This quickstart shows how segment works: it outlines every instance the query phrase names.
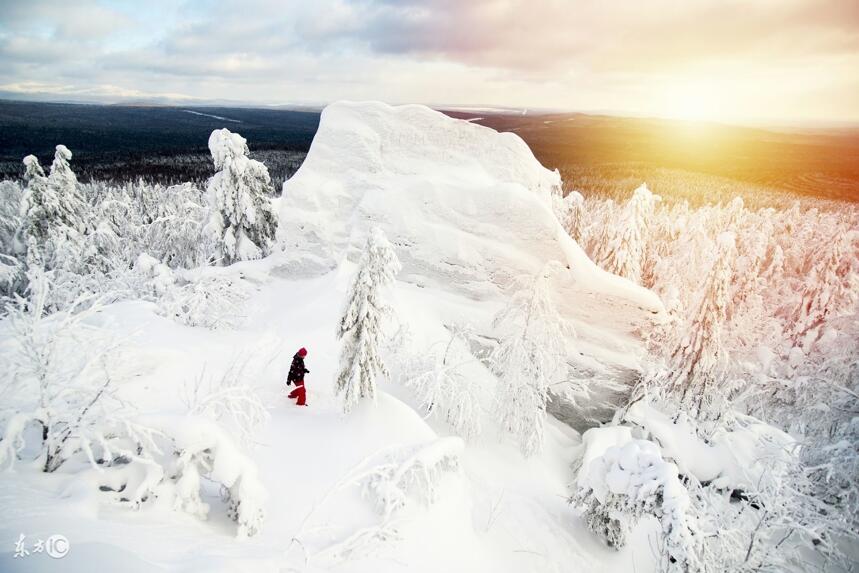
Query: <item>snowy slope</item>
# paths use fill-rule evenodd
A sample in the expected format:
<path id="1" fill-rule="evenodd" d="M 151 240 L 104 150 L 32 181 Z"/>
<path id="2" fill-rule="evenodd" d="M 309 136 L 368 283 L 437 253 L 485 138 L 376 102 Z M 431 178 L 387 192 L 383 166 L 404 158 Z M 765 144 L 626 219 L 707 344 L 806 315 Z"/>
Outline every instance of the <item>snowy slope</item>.
<path id="1" fill-rule="evenodd" d="M 536 272 L 553 259 L 570 268 L 556 279 L 558 300 L 579 334 L 570 341 L 570 359 L 584 371 L 634 369 L 642 349 L 635 330 L 645 326 L 662 305 L 652 293 L 597 269 L 560 227 L 551 210 L 550 194 L 560 183 L 558 175 L 542 167 L 519 137 L 450 118 L 420 106 L 391 107 L 376 103 L 342 103 L 327 107 L 307 160 L 297 174 L 284 184 L 279 232 L 284 251 L 262 260 L 209 270 L 243 281 L 254 291 L 239 329 L 215 331 L 183 326 L 155 314 L 152 304 L 133 301 L 111 305 L 101 313 L 100 324 L 127 345 L 121 394 L 148 415 L 182 412 L 181 387 L 204 372 L 216 373 L 251 357 L 245 376 L 269 405 L 271 417 L 248 454 L 258 465 L 260 478 L 269 493 L 266 520 L 260 535 L 238 542 L 213 485 L 208 501 L 214 506 L 208 522 L 152 503 L 136 511 L 111 506 L 93 486 L 96 475 L 64 468 L 49 477 L 23 465 L 1 480 L 0 571 L 50 570 L 51 561 L 43 555 L 15 560 L 11 552 L 20 533 L 37 538 L 63 532 L 73 547 L 62 563 L 65 570 L 91 571 L 88 560 L 100 556 L 107 571 L 321 571 L 336 566 L 339 572 L 442 571 L 542 572 L 652 570 L 647 527 L 621 553 L 605 548 L 589 531 L 566 502 L 580 440 L 576 431 L 556 420 L 549 421 L 544 452 L 527 460 L 499 430 L 487 402 L 482 436 L 465 447 L 459 469 L 443 476 L 433 505 L 409 504 L 398 525 L 399 535 L 364 555 L 338 561 L 330 549 L 380 522 L 357 483 L 336 488 L 360 463 L 392 449 L 419 447 L 451 432 L 442 422 L 420 417 L 414 399 L 396 377 L 382 386 L 379 401 L 344 416 L 333 388 L 339 348 L 333 334 L 356 256 L 371 223 L 383 227 L 404 265 L 393 293 L 400 318 L 412 331 L 405 352 L 421 352 L 447 337 L 450 324 L 470 324 L 491 342 L 491 318 L 507 297 L 512 276 Z M 309 348 L 308 408 L 298 408 L 285 398 L 283 384 L 292 354 L 301 346 Z M 468 374 L 490 389 L 494 379 L 479 362 L 469 366 Z"/>
<path id="2" fill-rule="evenodd" d="M 59 533 L 68 536 L 73 549 L 61 562 L 64 571 L 90 571 L 95 558 L 109 571 L 323 571 L 333 564 L 326 556 L 316 556 L 305 570 L 303 551 L 289 540 L 298 535 L 309 552 L 318 553 L 378 521 L 358 485 L 334 489 L 363 460 L 387 449 L 426 443 L 449 431 L 441 424 L 426 422 L 408 405 L 409 395 L 394 381 L 384 386 L 377 406 L 368 405 L 345 417 L 333 389 L 337 351 L 333 328 L 344 292 L 343 278 L 332 273 L 312 279 L 294 280 L 278 277 L 278 256 L 262 261 L 238 264 L 223 271 L 257 286 L 242 329 L 215 332 L 180 325 L 155 314 L 150 303 L 132 302 L 114 304 L 105 309 L 100 321 L 115 338 L 127 340 L 125 369 L 133 375 L 123 381 L 122 396 L 136 404 L 144 415 L 182 412 L 182 387 L 204 372 L 212 375 L 247 357 L 253 358 L 245 376 L 270 408 L 271 419 L 256 438 L 256 445 L 250 453 L 270 497 L 262 533 L 243 542 L 235 539 L 235 526 L 226 519 L 215 487 L 206 501 L 214 506 L 207 522 L 156 504 L 136 511 L 111 505 L 94 487 L 94 471 L 72 472 L 71 466 L 49 476 L 22 462 L 0 479 L 0 504 L 4 518 L 0 526 L 0 571 L 52 571 L 56 563 L 43 554 L 14 559 L 14 542 L 22 532 L 30 541 Z M 434 505 L 409 507 L 400 525 L 400 539 L 387 542 L 372 555 L 337 564 L 337 570 L 355 573 L 397 571 L 506 572 L 627 571 L 632 560 L 641 572 L 652 562 L 643 529 L 640 542 L 619 553 L 604 547 L 579 521 L 565 499 L 573 476 L 570 466 L 580 442 L 575 432 L 553 420 L 547 429 L 547 443 L 544 453 L 528 460 L 490 425 L 482 438 L 466 447 L 460 471 L 444 478 Z M 285 398 L 284 383 L 291 353 L 300 346 L 309 347 L 308 408 L 298 408 Z M 417 320 L 428 320 L 431 313 L 423 312 Z"/>

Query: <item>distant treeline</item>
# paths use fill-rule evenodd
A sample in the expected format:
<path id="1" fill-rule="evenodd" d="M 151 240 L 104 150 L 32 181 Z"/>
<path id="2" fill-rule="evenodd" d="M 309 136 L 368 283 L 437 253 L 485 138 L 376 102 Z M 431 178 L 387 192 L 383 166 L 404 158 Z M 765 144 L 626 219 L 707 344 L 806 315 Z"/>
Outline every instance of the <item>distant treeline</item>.
<path id="1" fill-rule="evenodd" d="M 448 112 L 451 116 L 465 118 L 501 131 L 512 131 L 523 138 L 543 165 L 560 170 L 567 189 L 594 195 L 624 197 L 644 181 L 662 196 L 688 199 L 693 204 L 727 201 L 740 194 L 749 204 L 768 203 L 773 194 L 789 194 L 837 200 L 859 201 L 859 130 L 827 130 L 787 132 L 643 118 L 626 118 L 567 113 L 522 115 L 487 113 Z M 211 130 L 225 127 L 246 137 L 252 156 L 266 163 L 276 187 L 299 167 L 308 150 L 319 123 L 320 113 L 279 109 L 86 105 L 0 101 L 0 179 L 17 179 L 23 174 L 22 158 L 31 153 L 48 164 L 57 144 L 63 143 L 74 152 L 73 167 L 81 180 L 132 181 L 142 178 L 152 183 L 202 182 L 214 173 L 207 144 Z"/>
<path id="2" fill-rule="evenodd" d="M 295 171 L 308 150 L 319 123 L 319 113 L 272 109 L 167 107 L 86 105 L 0 101 L 0 179 L 18 179 L 23 173 L 22 158 L 31 153 L 49 164 L 56 144 L 63 144 L 73 151 L 73 166 L 81 181 L 101 180 L 126 181 L 140 179 L 165 184 L 187 181 L 198 182 L 212 176 L 213 168 L 207 145 L 209 136 L 214 129 L 225 127 L 246 137 L 253 157 L 266 163 L 274 181 L 278 183 Z"/>

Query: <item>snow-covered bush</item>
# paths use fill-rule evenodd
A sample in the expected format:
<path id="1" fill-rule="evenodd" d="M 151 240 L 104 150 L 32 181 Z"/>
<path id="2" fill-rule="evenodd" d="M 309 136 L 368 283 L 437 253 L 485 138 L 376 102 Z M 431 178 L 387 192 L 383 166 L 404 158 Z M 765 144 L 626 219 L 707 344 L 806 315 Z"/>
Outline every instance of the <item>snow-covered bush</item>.
<path id="1" fill-rule="evenodd" d="M 311 563 L 334 565 L 360 558 L 375 555 L 384 545 L 400 539 L 400 525 L 412 508 L 428 506 L 436 500 L 440 483 L 444 476 L 457 473 L 465 443 L 459 437 L 444 437 L 417 445 L 387 449 L 369 456 L 354 466 L 338 480 L 304 517 L 287 548 L 287 555 L 294 547 L 303 550 L 303 567 L 308 568 Z M 356 486 L 361 488 L 364 497 L 371 502 L 374 510 L 381 518 L 379 522 L 346 532 L 340 541 L 331 542 L 333 528 L 327 522 L 324 526 L 311 527 L 324 506 L 334 506 L 339 493 Z M 324 531 L 323 548 L 316 550 L 311 548 L 311 537 Z"/>
<path id="2" fill-rule="evenodd" d="M 200 496 L 202 477 L 222 485 L 222 493 L 228 505 L 228 516 L 237 523 L 237 537 L 249 537 L 259 532 L 265 515 L 264 508 L 268 493 L 259 478 L 256 466 L 235 444 L 218 424 L 208 419 L 191 416 L 178 420 L 171 420 L 171 426 L 163 431 L 171 436 L 176 453 L 176 458 L 168 474 L 174 486 L 174 507 L 202 517 L 206 516 L 209 509 Z"/>
<path id="3" fill-rule="evenodd" d="M 270 176 L 265 165 L 248 157 L 249 150 L 245 139 L 224 128 L 213 131 L 209 139 L 209 147 L 217 172 L 208 182 L 207 190 L 212 211 L 211 231 L 218 239 L 218 245 L 223 262 L 227 264 L 241 260 L 257 259 L 266 256 L 270 251 L 277 226 L 277 220 L 270 201 L 272 193 Z"/>
<path id="4" fill-rule="evenodd" d="M 843 564 L 845 560 L 844 547 L 855 542 L 856 535 L 841 513 L 834 511 L 824 498 L 814 494 L 814 479 L 799 456 L 801 449 L 794 439 L 772 426 L 750 417 L 735 414 L 729 427 L 720 421 L 697 421 L 687 416 L 666 413 L 640 401 L 630 408 L 626 419 L 634 427 L 615 427 L 598 430 L 602 432 L 634 432 L 658 445 L 663 458 L 675 464 L 689 493 L 688 513 L 696 525 L 701 561 L 707 571 L 755 571 L 767 568 L 782 571 L 816 571 L 828 563 Z"/>
<path id="5" fill-rule="evenodd" d="M 348 293 L 346 305 L 337 330 L 337 339 L 343 341 L 336 381 L 337 392 L 344 394 L 344 410 L 348 412 L 363 398 L 375 399 L 377 374 L 388 375 L 380 354 L 380 348 L 384 333 L 384 320 L 392 314 L 391 307 L 385 302 L 383 289 L 392 283 L 401 266 L 391 245 L 380 228 L 374 227 L 370 231 L 357 273 Z"/>
<path id="6" fill-rule="evenodd" d="M 564 380 L 567 372 L 566 338 L 570 330 L 556 309 L 548 283 L 556 266 L 549 264 L 534 277 L 521 277 L 517 279 L 519 289 L 513 294 L 509 305 L 495 317 L 494 323 L 500 334 L 500 343 L 490 357 L 491 368 L 498 375 L 497 411 L 499 420 L 503 428 L 515 437 L 524 455 L 529 456 L 542 449 L 549 385 Z"/>
<path id="7" fill-rule="evenodd" d="M 239 280 L 224 276 L 205 275 L 186 281 L 180 281 L 168 288 L 159 300 L 159 313 L 188 326 L 198 326 L 212 329 L 233 328 L 241 324 L 244 319 L 244 303 L 249 295 L 247 288 Z"/>
<path id="8" fill-rule="evenodd" d="M 648 440 L 630 440 L 622 445 L 610 445 L 597 457 L 590 453 L 588 463 L 581 468 L 578 478 L 577 490 L 571 502 L 583 510 L 583 516 L 590 529 L 605 540 L 610 547 L 620 548 L 625 544 L 627 535 L 633 526 L 645 515 L 654 516 L 661 524 L 660 555 L 660 570 L 684 572 L 704 570 L 700 561 L 694 524 L 689 515 L 690 498 L 679 477 L 677 466 L 663 459 L 658 446 Z M 591 429 L 584 437 L 589 448 L 599 448 L 601 444 L 595 435 L 603 429 Z"/>
<path id="9" fill-rule="evenodd" d="M 564 229 L 574 241 L 581 242 L 583 235 L 585 210 L 584 205 L 584 198 L 578 191 L 572 191 L 562 198 L 553 194 L 553 205 L 554 211 L 558 220 Z"/>
<path id="10" fill-rule="evenodd" d="M 79 299 L 68 310 L 47 316 L 46 303 L 50 286 L 46 277 L 30 269 L 30 301 L 19 297 L 6 308 L 9 333 L 4 350 L 11 363 L 2 372 L 2 416 L 3 434 L 0 443 L 0 464 L 13 464 L 23 447 L 37 450 L 39 463 L 44 472 L 54 472 L 74 455 L 83 451 L 92 461 L 92 444 L 97 443 L 108 449 L 108 443 L 123 426 L 128 434 L 137 435 L 128 419 L 128 409 L 116 398 L 114 380 L 110 373 L 110 361 L 117 359 L 117 348 L 104 339 L 104 333 L 86 323 L 86 319 L 99 309 L 97 305 L 90 305 L 86 311 L 77 313 L 78 307 L 90 304 L 89 300 Z M 37 427 L 38 433 L 28 432 L 31 427 Z M 27 443 L 32 437 L 37 443 Z"/>
<path id="11" fill-rule="evenodd" d="M 378 513 L 386 520 L 407 505 L 409 500 L 413 499 L 425 505 L 429 505 L 435 500 L 437 484 L 444 473 L 459 469 L 459 458 L 464 448 L 464 442 L 458 437 L 444 437 L 416 447 L 406 449 L 390 456 L 391 460 L 378 466 L 372 472 L 365 483 L 365 493 Z"/>
<path id="12" fill-rule="evenodd" d="M 183 399 L 191 415 L 208 417 L 222 425 L 227 425 L 232 432 L 238 435 L 240 444 L 247 446 L 252 445 L 254 433 L 269 417 L 268 411 L 253 387 L 247 383 L 245 373 L 251 358 L 235 362 L 217 376 L 207 377 L 205 371 L 191 383 L 186 385 Z"/>
<path id="13" fill-rule="evenodd" d="M 160 200 L 151 213 L 151 222 L 146 225 L 142 240 L 145 245 L 145 250 L 172 268 L 193 268 L 204 264 L 214 256 L 215 244 L 206 229 L 210 214 L 199 189 L 189 183 L 160 189 Z"/>
<path id="14" fill-rule="evenodd" d="M 851 237 L 837 230 L 828 242 L 830 246 L 829 252 L 815 261 L 811 268 L 810 276 L 805 282 L 799 303 L 792 314 L 792 337 L 794 344 L 808 350 L 819 337 L 821 328 L 830 317 L 836 317 L 844 314 L 855 308 L 857 298 L 855 286 L 851 281 L 852 261 L 848 255 L 851 244 Z"/>

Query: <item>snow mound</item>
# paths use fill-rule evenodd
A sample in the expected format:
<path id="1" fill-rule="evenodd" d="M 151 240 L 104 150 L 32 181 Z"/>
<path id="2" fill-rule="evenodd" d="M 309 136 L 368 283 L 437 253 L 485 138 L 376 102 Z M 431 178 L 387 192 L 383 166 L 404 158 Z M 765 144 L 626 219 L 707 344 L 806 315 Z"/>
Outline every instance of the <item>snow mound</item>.
<path id="1" fill-rule="evenodd" d="M 597 268 L 561 227 L 551 209 L 552 195 L 560 190 L 561 180 L 558 172 L 543 168 L 520 137 L 449 117 L 421 105 L 391 106 L 377 102 L 360 103 L 343 102 L 330 105 L 322 113 L 319 128 L 303 166 L 283 185 L 280 237 L 292 269 L 321 273 L 334 268 L 346 257 L 353 261 L 371 226 L 379 225 L 391 240 L 404 267 L 398 279 L 423 287 L 432 287 L 459 292 L 474 300 L 484 300 L 504 289 L 515 275 L 537 273 L 548 261 L 557 260 L 569 268 L 567 286 L 575 282 L 580 290 L 625 299 L 629 305 L 653 312 L 661 311 L 661 303 L 653 293 Z"/>

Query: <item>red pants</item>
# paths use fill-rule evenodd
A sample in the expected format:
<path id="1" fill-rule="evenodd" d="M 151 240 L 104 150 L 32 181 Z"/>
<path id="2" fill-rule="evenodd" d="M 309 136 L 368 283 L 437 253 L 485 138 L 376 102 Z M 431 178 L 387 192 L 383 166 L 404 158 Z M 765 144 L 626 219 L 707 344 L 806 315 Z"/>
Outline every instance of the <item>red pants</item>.
<path id="1" fill-rule="evenodd" d="M 298 381 L 300 382 L 296 382 L 296 387 L 292 390 L 288 396 L 289 398 L 293 399 L 297 398 L 296 405 L 301 406 L 306 406 L 306 390 L 303 381 Z"/>

